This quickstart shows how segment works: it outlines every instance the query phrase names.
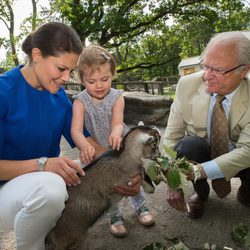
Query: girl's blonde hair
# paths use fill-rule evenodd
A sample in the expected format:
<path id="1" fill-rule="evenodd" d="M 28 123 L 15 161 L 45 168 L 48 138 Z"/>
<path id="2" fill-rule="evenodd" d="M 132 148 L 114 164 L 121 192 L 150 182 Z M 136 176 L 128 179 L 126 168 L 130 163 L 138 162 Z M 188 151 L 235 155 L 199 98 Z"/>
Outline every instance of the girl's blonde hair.
<path id="1" fill-rule="evenodd" d="M 84 48 L 80 56 L 79 61 L 78 69 L 79 75 L 80 80 L 83 81 L 84 71 L 87 67 L 91 69 L 92 73 L 97 70 L 99 70 L 100 66 L 109 62 L 112 75 L 114 76 L 116 72 L 116 62 L 114 58 L 110 52 L 104 48 L 98 45 L 91 45 L 89 46 Z"/>

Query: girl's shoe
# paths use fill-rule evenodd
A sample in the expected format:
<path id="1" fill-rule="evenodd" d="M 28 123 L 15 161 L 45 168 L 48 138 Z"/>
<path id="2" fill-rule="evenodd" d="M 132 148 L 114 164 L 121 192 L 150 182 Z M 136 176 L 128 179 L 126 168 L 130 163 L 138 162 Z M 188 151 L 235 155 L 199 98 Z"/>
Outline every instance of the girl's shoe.
<path id="1" fill-rule="evenodd" d="M 124 220 L 122 216 L 113 216 L 115 217 L 111 217 L 109 221 L 111 234 L 116 237 L 118 238 L 122 238 L 127 236 L 128 235 L 128 231 L 124 224 Z"/>
<path id="2" fill-rule="evenodd" d="M 153 217 L 149 211 L 150 210 L 146 207 L 143 206 L 137 210 L 136 213 L 138 217 L 138 219 L 141 225 L 146 226 L 150 226 L 154 224 L 155 224 L 155 222 L 153 218 Z"/>

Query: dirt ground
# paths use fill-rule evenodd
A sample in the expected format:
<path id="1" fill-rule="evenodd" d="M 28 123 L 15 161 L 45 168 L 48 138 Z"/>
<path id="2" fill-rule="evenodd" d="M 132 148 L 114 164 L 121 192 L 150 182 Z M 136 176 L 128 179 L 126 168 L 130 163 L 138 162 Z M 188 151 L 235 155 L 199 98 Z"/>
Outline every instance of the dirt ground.
<path id="1" fill-rule="evenodd" d="M 232 227 L 241 222 L 249 226 L 250 224 L 250 209 L 242 205 L 237 201 L 236 194 L 238 188 L 240 184 L 239 179 L 232 179 L 232 193 L 222 200 L 217 197 L 212 189 L 206 206 L 206 210 L 202 218 L 195 220 L 188 218 L 185 213 L 174 210 L 167 204 L 165 196 L 165 184 L 162 183 L 156 187 L 155 193 L 151 194 L 146 194 L 146 204 L 154 216 L 156 223 L 153 227 L 147 228 L 140 225 L 128 201 L 125 197 L 120 203 L 123 209 L 123 214 L 125 219 L 125 223 L 129 230 L 129 234 L 126 238 L 120 239 L 114 238 L 110 233 L 106 215 L 104 215 L 90 228 L 86 244 L 86 250 L 141 250 L 147 245 L 153 242 L 160 242 L 167 248 L 173 245 L 175 241 L 182 240 L 191 250 L 202 249 L 205 243 L 214 244 L 229 247 L 224 249 L 245 250 L 244 248 L 240 248 L 235 245 L 231 238 Z M 0 231 L 0 250 L 16 250 L 13 232 L 4 233 Z M 68 156 L 73 159 L 77 159 L 77 150 L 68 149 L 66 142 L 62 141 L 62 154 Z"/>

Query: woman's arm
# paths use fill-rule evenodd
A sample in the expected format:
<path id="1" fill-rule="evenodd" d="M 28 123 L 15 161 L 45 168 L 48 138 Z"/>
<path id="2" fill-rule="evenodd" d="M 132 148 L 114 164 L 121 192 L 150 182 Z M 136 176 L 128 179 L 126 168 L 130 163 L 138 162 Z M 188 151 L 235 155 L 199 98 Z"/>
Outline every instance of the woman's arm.
<path id="1" fill-rule="evenodd" d="M 55 173 L 61 176 L 64 180 L 67 185 L 75 185 L 79 184 L 80 180 L 76 173 L 77 171 L 80 175 L 84 175 L 84 171 L 82 170 L 80 166 L 70 159 L 66 157 L 56 157 L 54 158 L 48 158 L 47 162 L 46 162 L 44 167 L 44 171 L 47 171 Z M 0 180 L 10 180 L 14 178 L 27 173 L 36 172 L 40 171 L 38 163 L 38 159 L 33 159 L 29 160 L 18 161 L 14 160 L 0 160 Z"/>

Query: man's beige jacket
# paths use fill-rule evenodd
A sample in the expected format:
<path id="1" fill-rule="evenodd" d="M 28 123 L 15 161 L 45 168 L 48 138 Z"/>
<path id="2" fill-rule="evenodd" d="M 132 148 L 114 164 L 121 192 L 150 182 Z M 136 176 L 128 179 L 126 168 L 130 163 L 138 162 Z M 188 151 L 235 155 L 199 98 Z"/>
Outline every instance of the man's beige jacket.
<path id="1" fill-rule="evenodd" d="M 203 71 L 201 71 L 190 75 L 182 77 L 177 84 L 175 99 L 171 107 L 168 123 L 163 139 L 163 143 L 164 145 L 173 147 L 176 143 L 186 135 L 195 135 L 207 139 L 207 119 L 210 100 L 210 94 L 206 92 L 204 83 L 202 79 Z M 234 176 L 240 171 L 250 167 L 250 79 L 242 80 L 242 81 L 233 98 L 229 115 L 229 138 L 231 142 L 235 147 L 232 151 L 216 158 L 215 160 L 226 178 L 229 179 Z"/>

